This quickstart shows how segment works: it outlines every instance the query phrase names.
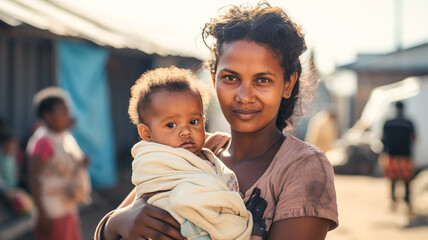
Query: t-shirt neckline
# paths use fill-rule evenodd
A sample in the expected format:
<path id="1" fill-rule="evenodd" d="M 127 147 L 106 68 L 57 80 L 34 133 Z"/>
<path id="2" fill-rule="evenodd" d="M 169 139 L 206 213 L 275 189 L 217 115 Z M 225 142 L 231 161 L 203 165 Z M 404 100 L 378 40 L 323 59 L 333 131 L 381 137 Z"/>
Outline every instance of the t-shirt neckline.
<path id="1" fill-rule="evenodd" d="M 287 139 L 290 139 L 290 135 L 286 134 L 284 134 L 285 138 L 282 143 L 280 147 L 275 155 L 272 160 L 268 167 L 258 180 L 249 188 L 247 190 L 245 193 L 239 192 L 244 196 L 243 198 L 244 200 L 247 196 L 247 192 L 250 195 L 254 188 L 265 176 L 271 169 L 274 164 L 274 163 L 278 157 L 277 157 L 280 152 L 282 152 L 282 150 L 286 144 L 289 140 Z"/>

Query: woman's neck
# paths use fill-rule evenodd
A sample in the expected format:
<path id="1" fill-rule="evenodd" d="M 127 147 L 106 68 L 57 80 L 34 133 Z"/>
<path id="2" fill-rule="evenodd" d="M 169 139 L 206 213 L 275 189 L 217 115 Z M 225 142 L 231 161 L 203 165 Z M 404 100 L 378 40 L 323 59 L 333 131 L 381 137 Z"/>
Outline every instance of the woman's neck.
<path id="1" fill-rule="evenodd" d="M 237 164 L 244 161 L 251 161 L 261 159 L 267 154 L 272 151 L 279 148 L 274 147 L 283 141 L 283 136 L 280 130 L 275 127 L 270 129 L 264 129 L 260 131 L 252 133 L 240 133 L 232 130 L 231 133 L 232 140 L 230 146 L 225 154 L 229 154 L 230 162 L 233 164 Z"/>

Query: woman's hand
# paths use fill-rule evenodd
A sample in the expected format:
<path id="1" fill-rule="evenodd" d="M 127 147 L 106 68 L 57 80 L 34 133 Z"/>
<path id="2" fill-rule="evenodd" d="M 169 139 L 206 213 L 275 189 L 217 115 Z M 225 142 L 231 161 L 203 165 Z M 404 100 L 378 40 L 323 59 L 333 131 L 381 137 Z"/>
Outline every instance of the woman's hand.
<path id="1" fill-rule="evenodd" d="M 156 240 L 179 239 L 185 239 L 180 233 L 179 229 L 180 225 L 169 213 L 161 209 L 146 203 L 143 199 L 139 199 L 135 203 L 120 209 L 116 209 L 107 222 L 104 231 L 104 236 L 106 240 L 114 239 L 118 239 L 120 236 L 128 240 L 139 240 L 144 239 L 144 237 Z"/>

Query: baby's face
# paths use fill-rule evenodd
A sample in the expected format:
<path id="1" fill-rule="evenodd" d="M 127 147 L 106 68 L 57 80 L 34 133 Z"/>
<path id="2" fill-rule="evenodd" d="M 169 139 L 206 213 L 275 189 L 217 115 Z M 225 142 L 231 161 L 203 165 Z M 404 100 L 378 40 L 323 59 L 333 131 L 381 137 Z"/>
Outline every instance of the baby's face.
<path id="1" fill-rule="evenodd" d="M 202 103 L 200 95 L 189 90 L 177 91 L 159 90 L 151 96 L 150 110 L 146 114 L 145 120 L 150 133 L 150 141 L 174 147 L 184 148 L 197 155 L 200 153 L 205 141 L 204 121 L 202 113 Z"/>

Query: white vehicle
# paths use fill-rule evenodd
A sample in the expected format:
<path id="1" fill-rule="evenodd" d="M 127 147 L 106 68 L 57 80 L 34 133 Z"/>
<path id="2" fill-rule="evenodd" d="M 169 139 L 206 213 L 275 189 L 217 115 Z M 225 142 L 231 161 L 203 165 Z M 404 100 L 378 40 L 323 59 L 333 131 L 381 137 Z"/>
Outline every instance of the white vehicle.
<path id="1" fill-rule="evenodd" d="M 421 77 L 410 77 L 398 82 L 378 87 L 372 90 L 371 94 L 363 110 L 360 118 L 343 136 L 338 142 L 338 147 L 326 153 L 338 173 L 365 174 L 376 175 L 377 160 L 377 156 L 382 150 L 383 146 L 380 140 L 382 135 L 383 125 L 387 119 L 394 117 L 395 113 L 394 103 L 401 100 L 405 106 L 404 112 L 405 116 L 413 121 L 416 133 L 416 141 L 414 145 L 413 152 L 414 161 L 416 169 L 420 170 L 428 167 L 428 76 Z"/>

